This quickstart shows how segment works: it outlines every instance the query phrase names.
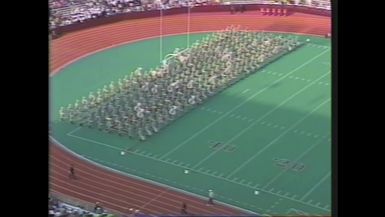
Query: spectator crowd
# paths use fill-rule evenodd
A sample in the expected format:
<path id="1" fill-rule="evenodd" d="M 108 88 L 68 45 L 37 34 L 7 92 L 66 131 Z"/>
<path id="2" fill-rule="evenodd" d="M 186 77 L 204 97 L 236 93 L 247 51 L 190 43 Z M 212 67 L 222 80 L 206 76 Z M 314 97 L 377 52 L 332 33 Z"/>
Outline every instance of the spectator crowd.
<path id="1" fill-rule="evenodd" d="M 86 20 L 122 13 L 136 12 L 154 10 L 175 8 L 191 6 L 198 6 L 216 4 L 258 3 L 269 4 L 288 4 L 301 5 L 329 9 L 330 11 L 330 0 L 247 0 L 243 1 L 239 0 L 49 0 L 50 12 L 50 29 L 55 29 L 56 27 L 68 25 L 79 22 L 83 22 Z"/>
<path id="2" fill-rule="evenodd" d="M 209 4 L 211 0 L 167 0 L 162 0 L 162 5 L 160 0 L 86 0 L 88 1 L 80 0 L 49 0 L 50 10 L 50 28 L 53 29 L 59 26 L 63 26 L 78 22 L 84 22 L 85 20 L 122 13 L 146 11 L 151 10 L 158 10 L 161 8 L 166 9 L 182 7 L 186 7 L 189 1 L 192 2 L 189 4 L 196 6 Z"/>
<path id="3" fill-rule="evenodd" d="M 147 215 L 140 212 L 141 211 L 136 209 L 130 208 L 126 208 L 124 212 L 119 215 L 109 214 L 109 212 L 103 208 L 103 207 L 98 201 L 94 204 L 93 208 L 89 207 L 89 210 L 81 206 L 75 206 L 60 200 L 53 196 L 49 196 L 48 207 L 49 217 L 150 217 L 153 215 Z"/>
<path id="4" fill-rule="evenodd" d="M 100 205 L 96 204 L 94 209 L 93 212 L 85 210 L 83 207 L 80 207 L 71 205 L 52 197 L 49 197 L 49 215 L 47 216 L 54 217 L 117 217 L 116 215 L 108 214 Z"/>

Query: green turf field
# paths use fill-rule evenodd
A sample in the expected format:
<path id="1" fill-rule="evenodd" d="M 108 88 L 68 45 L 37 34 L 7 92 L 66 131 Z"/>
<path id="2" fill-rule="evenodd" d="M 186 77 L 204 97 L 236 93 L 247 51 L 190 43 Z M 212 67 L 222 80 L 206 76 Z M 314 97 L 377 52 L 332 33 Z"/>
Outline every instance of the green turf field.
<path id="1" fill-rule="evenodd" d="M 331 215 L 331 76 L 330 72 L 331 54 L 329 39 L 310 37 L 310 42 L 222 92 L 178 120 L 144 142 L 140 142 L 90 129 L 76 126 L 58 121 L 58 111 L 60 106 L 65 106 L 110 82 L 119 78 L 140 66 L 146 69 L 154 67 L 159 64 L 159 39 L 148 40 L 111 49 L 90 56 L 74 63 L 51 78 L 51 117 L 52 137 L 70 149 L 94 161 L 117 170 L 161 183 L 199 195 L 206 196 L 208 189 L 213 189 L 219 201 L 261 214 L 280 215 L 298 214 Z M 173 51 L 175 47 L 186 48 L 186 36 L 164 37 L 163 46 L 163 56 Z M 190 35 L 191 42 L 203 37 L 205 34 Z M 132 152 L 122 156 L 120 150 L 132 147 Z M 301 41 L 309 37 L 299 36 Z M 185 169 L 189 170 L 189 174 L 184 174 Z M 259 191 L 258 195 L 253 194 L 255 190 Z"/>

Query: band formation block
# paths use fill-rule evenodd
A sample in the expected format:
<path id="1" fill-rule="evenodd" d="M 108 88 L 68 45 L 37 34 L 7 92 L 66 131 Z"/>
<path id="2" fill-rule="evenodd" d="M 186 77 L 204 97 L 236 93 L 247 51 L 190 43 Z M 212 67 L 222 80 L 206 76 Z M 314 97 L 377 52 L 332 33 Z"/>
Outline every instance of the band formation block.
<path id="1" fill-rule="evenodd" d="M 97 90 L 95 94 L 91 92 L 88 96 L 76 101 L 73 105 L 69 104 L 66 108 L 61 107 L 59 113 L 61 121 L 68 121 L 74 124 L 85 126 L 120 135 L 124 135 L 143 140 L 158 132 L 174 120 L 214 95 L 283 55 L 292 51 L 302 44 L 294 37 L 261 32 L 253 32 L 242 29 L 238 26 L 230 26 L 224 30 L 214 33 L 195 43 L 190 47 L 182 51 L 176 49 L 173 54 L 167 55 L 162 64 L 157 68 L 146 72 L 140 68 L 118 80 Z"/>

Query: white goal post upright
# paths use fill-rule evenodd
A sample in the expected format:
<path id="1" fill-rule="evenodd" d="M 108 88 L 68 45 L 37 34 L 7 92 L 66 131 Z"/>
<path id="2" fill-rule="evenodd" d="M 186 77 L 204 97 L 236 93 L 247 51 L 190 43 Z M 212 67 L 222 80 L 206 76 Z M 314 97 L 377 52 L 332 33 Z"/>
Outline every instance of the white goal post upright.
<path id="1" fill-rule="evenodd" d="M 192 6 L 191 4 L 192 4 L 191 0 L 189 0 L 188 3 L 187 8 L 188 6 L 187 25 L 187 48 L 189 48 L 190 44 L 190 10 Z"/>
<path id="2" fill-rule="evenodd" d="M 160 48 L 159 52 L 160 58 L 160 63 L 162 63 L 163 55 L 163 5 L 162 0 L 159 0 L 160 6 L 160 46 L 159 44 Z"/>
<path id="3" fill-rule="evenodd" d="M 164 63 L 163 56 L 163 12 L 164 6 L 162 0 L 157 0 L 159 1 L 160 9 L 160 15 L 159 24 L 160 22 L 159 29 L 159 53 L 160 63 Z M 192 6 L 193 8 L 192 1 L 188 1 L 187 6 L 187 38 L 186 45 L 187 43 L 186 49 L 182 50 L 185 51 L 189 48 L 190 48 L 190 24 L 191 16 L 190 18 L 191 10 Z M 181 53 L 183 52 L 178 52 Z"/>

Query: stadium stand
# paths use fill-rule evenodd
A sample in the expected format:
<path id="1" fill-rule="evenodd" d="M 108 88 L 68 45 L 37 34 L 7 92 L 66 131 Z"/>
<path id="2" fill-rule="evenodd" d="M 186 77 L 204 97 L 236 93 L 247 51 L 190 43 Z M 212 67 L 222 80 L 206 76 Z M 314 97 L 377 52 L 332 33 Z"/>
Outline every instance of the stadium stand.
<path id="1" fill-rule="evenodd" d="M 50 22 L 51 30 L 58 26 L 63 26 L 78 22 L 84 22 L 85 20 L 122 13 L 146 11 L 147 10 L 156 10 L 160 9 L 160 0 L 91 0 L 87 1 L 73 0 L 69 1 L 65 0 L 51 0 L 50 3 L 51 12 L 50 17 Z M 163 0 L 163 9 L 167 9 L 187 6 L 189 1 L 187 0 Z M 194 0 L 190 2 L 196 6 L 205 5 L 210 1 L 206 0 Z"/>
<path id="2" fill-rule="evenodd" d="M 79 22 L 84 22 L 85 20 L 108 16 L 116 14 L 125 13 L 146 11 L 155 10 L 159 10 L 161 6 L 160 2 L 162 1 L 162 9 L 167 9 L 185 7 L 187 6 L 189 1 L 195 7 L 214 4 L 235 5 L 253 4 L 272 5 L 297 5 L 310 7 L 331 10 L 331 5 L 330 0 L 89 0 L 84 1 L 80 0 L 50 0 L 49 5 L 51 10 L 50 17 L 50 30 L 60 26 L 64 26 Z M 262 8 L 261 11 L 264 15 L 284 16 L 288 15 L 286 10 L 284 10 L 273 8 Z"/>
<path id="3" fill-rule="evenodd" d="M 78 205 L 73 205 L 65 202 L 58 199 L 53 196 L 49 196 L 49 212 L 48 216 L 57 217 L 121 217 L 113 214 L 110 214 L 100 206 L 95 206 L 94 210 L 93 211 L 87 210 L 82 206 Z M 132 212 L 131 217 L 136 217 L 139 215 L 134 212 Z"/>

